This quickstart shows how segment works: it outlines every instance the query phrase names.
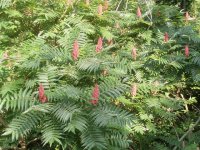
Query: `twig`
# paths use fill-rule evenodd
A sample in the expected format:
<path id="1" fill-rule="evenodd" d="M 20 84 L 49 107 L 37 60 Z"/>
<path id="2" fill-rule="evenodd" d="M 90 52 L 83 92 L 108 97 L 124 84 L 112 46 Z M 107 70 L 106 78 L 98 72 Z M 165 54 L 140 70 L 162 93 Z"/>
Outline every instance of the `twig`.
<path id="1" fill-rule="evenodd" d="M 66 14 L 68 9 L 66 7 L 65 10 L 59 19 L 60 22 L 63 18 L 64 18 Z"/>
<path id="2" fill-rule="evenodd" d="M 117 9 L 116 7 L 116 11 L 118 11 L 119 7 L 121 4 L 123 0 L 121 0 L 118 4 Z"/>
<path id="3" fill-rule="evenodd" d="M 0 124 L 1 122 L 2 126 L 7 127 L 7 125 L 5 121 L 3 119 L 1 115 L 0 118 Z"/>
<path id="4" fill-rule="evenodd" d="M 193 104 L 191 105 L 196 108 L 193 109 L 196 109 L 199 113 L 200 111 L 200 109 Z"/>
<path id="5" fill-rule="evenodd" d="M 197 126 L 200 121 L 200 117 L 199 117 L 193 126 L 190 128 L 188 130 L 178 141 L 180 142 L 193 130 L 195 126 Z M 176 150 L 177 149 L 177 145 L 176 148 L 175 146 L 173 150 Z"/>
<path id="6" fill-rule="evenodd" d="M 126 3 L 125 11 L 126 10 L 128 9 L 128 4 L 129 0 L 127 0 Z"/>
<path id="7" fill-rule="evenodd" d="M 28 142 L 26 146 L 28 147 L 30 144 L 40 140 L 39 138 L 36 138 Z"/>
<path id="8" fill-rule="evenodd" d="M 174 124 L 173 127 L 175 131 L 177 138 L 179 141 L 179 136 L 177 132 L 175 126 L 174 128 Z"/>
<path id="9" fill-rule="evenodd" d="M 149 11 L 148 10 L 147 17 L 149 18 L 150 22 L 152 22 L 152 9 L 149 6 L 148 2 L 145 0 L 145 2 L 147 6 Z M 149 14 L 149 16 L 148 15 Z M 149 17 L 150 16 L 150 17 Z"/>

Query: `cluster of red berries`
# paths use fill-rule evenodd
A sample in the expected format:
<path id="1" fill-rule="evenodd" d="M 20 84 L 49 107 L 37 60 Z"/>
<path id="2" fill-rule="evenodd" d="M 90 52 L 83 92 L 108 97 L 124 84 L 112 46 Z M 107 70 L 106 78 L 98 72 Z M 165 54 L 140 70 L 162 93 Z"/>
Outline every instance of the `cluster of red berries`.
<path id="1" fill-rule="evenodd" d="M 185 56 L 188 57 L 189 57 L 189 47 L 187 43 L 185 46 Z M 169 36 L 167 32 L 165 32 L 164 37 L 164 42 L 166 42 L 166 44 L 169 40 Z"/>
<path id="2" fill-rule="evenodd" d="M 97 104 L 99 100 L 100 90 L 99 89 L 99 85 L 96 83 L 92 93 L 92 97 L 91 104 L 96 105 L 97 105 Z M 38 90 L 39 97 L 39 101 L 42 103 L 44 103 L 48 102 L 47 96 L 45 94 L 44 86 L 40 83 Z"/>
<path id="3" fill-rule="evenodd" d="M 39 91 L 39 100 L 41 103 L 45 103 L 48 102 L 47 96 L 45 95 L 45 91 L 43 85 L 40 83 L 38 91 Z"/>
<path id="4" fill-rule="evenodd" d="M 94 88 L 93 90 L 91 104 L 96 105 L 98 104 L 100 92 L 98 84 L 96 83 Z M 73 46 L 72 56 L 75 61 L 78 60 L 79 52 L 79 45 L 77 40 L 75 40 Z M 39 89 L 39 99 L 41 103 L 44 103 L 48 101 L 46 96 L 45 93 L 44 88 L 42 84 L 40 84 Z M 101 5 L 101 3 L 98 7 L 98 15 L 100 15 L 100 17 L 103 13 L 103 10 L 107 10 L 108 8 L 108 1 L 106 0 L 104 2 L 104 6 Z M 103 41 L 102 37 L 99 37 L 98 40 L 96 47 L 96 51 L 97 53 L 101 52 L 101 51 L 103 47 Z M 137 90 L 137 85 L 135 84 L 134 83 L 131 87 L 131 94 L 132 96 L 136 96 Z M 136 50 L 137 50 L 134 46 L 132 49 L 132 57 L 135 61 L 136 60 L 137 54 Z M 188 44 L 186 45 L 185 46 L 185 56 L 188 57 L 189 57 L 189 48 Z M 138 7 L 137 10 L 137 14 L 138 18 L 142 18 L 142 13 L 140 7 Z M 164 37 L 164 42 L 168 42 L 169 40 L 169 36 L 167 32 L 165 32 Z M 185 19 L 187 23 L 188 19 L 189 21 L 191 17 L 190 17 L 188 12 L 185 13 Z M 89 5 L 90 1 L 88 0 L 86 0 L 86 5 Z M 108 42 L 109 46 L 112 42 L 112 40 L 109 40 Z"/>

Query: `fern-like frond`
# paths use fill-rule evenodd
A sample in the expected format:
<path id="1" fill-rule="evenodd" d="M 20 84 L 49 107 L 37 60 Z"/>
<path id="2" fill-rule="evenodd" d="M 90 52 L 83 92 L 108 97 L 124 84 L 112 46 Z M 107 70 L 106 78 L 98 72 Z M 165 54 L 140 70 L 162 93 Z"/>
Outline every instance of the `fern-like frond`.
<path id="1" fill-rule="evenodd" d="M 104 136 L 103 137 L 103 133 L 102 130 L 97 127 L 93 126 L 91 126 L 87 128 L 88 129 L 84 131 L 81 136 L 81 142 L 82 142 L 84 147 L 85 147 L 84 149 L 90 150 L 94 149 L 98 150 L 102 150 L 107 149 L 107 142 Z"/>
<path id="2" fill-rule="evenodd" d="M 123 110 L 122 109 L 115 106 L 100 106 L 91 114 L 94 120 L 94 123 L 101 127 L 106 126 L 122 126 L 120 127 L 126 126 L 131 124 L 133 120 L 133 118 L 132 114 L 128 113 L 127 111 Z"/>
<path id="3" fill-rule="evenodd" d="M 65 100 L 67 98 L 72 99 L 76 99 L 76 100 L 80 97 L 81 93 L 81 90 L 79 88 L 69 85 L 64 85 L 66 86 L 57 87 L 53 90 L 51 91 L 47 91 L 46 93 L 48 97 L 49 100 L 52 101 Z"/>
<path id="4" fill-rule="evenodd" d="M 33 95 L 32 90 L 26 89 L 25 90 L 21 89 L 18 93 L 14 93 L 10 95 L 8 95 L 1 100 L 0 99 L 0 103 L 1 109 L 4 108 L 8 110 L 9 109 L 11 109 L 13 111 L 17 110 L 18 111 L 23 111 L 27 109 L 31 106 L 34 105 L 35 101 Z"/>
<path id="5" fill-rule="evenodd" d="M 120 82 L 119 79 L 113 78 L 108 78 L 103 80 L 105 81 L 101 83 L 100 88 L 100 99 L 108 101 L 109 100 L 111 99 L 109 98 L 113 98 L 113 99 L 118 97 L 122 95 L 128 88 L 129 90 L 129 85 L 125 84 Z"/>
<path id="6" fill-rule="evenodd" d="M 57 80 L 58 82 L 59 77 L 57 71 L 57 67 L 53 66 L 48 66 L 48 68 L 44 70 L 45 71 L 39 73 L 38 76 L 38 81 L 40 84 L 41 82 L 43 86 L 47 89 L 48 89 L 56 85 Z"/>
<path id="7" fill-rule="evenodd" d="M 12 3 L 12 0 L 0 0 L 0 8 L 5 8 L 9 7 Z"/>
<path id="8" fill-rule="evenodd" d="M 55 122 L 56 121 L 50 120 L 48 121 L 46 121 L 43 125 L 41 132 L 42 132 L 42 140 L 44 144 L 44 145 L 48 143 L 50 144 L 50 146 L 55 142 L 59 143 L 61 146 L 62 144 L 61 140 L 63 139 L 62 135 L 63 137 L 63 132 L 60 125 Z"/>
<path id="9" fill-rule="evenodd" d="M 54 47 L 46 46 L 47 47 L 43 47 L 43 49 L 40 55 L 41 58 L 45 60 L 50 60 L 56 62 L 65 62 L 65 64 L 67 60 L 70 60 L 70 53 L 68 49 L 59 49 Z"/>
<path id="10" fill-rule="evenodd" d="M 100 67 L 103 62 L 103 61 L 97 58 L 89 58 L 79 61 L 78 66 L 80 70 L 86 71 L 91 73 L 92 72 L 96 72 L 100 70 Z"/>
<path id="11" fill-rule="evenodd" d="M 1 93 L 3 98 L 6 94 L 7 94 L 11 92 L 19 90 L 20 86 L 20 84 L 21 86 L 24 81 L 25 80 L 20 79 L 18 80 L 16 80 L 9 82 L 5 82 L 1 88 L 0 95 Z"/>
<path id="12" fill-rule="evenodd" d="M 31 112 L 24 114 L 23 114 L 18 117 L 13 119 L 6 130 L 5 129 L 5 133 L 2 135 L 12 135 L 12 139 L 13 141 L 19 139 L 21 137 L 25 136 L 34 128 L 38 126 L 44 115 L 40 112 L 38 111 L 31 111 Z"/>
<path id="13" fill-rule="evenodd" d="M 74 103 L 68 102 L 65 102 L 61 103 L 56 104 L 58 105 L 53 106 L 52 110 L 53 110 L 52 114 L 58 119 L 62 122 L 66 123 L 72 119 L 73 115 L 77 114 L 75 113 L 80 113 L 81 110 L 79 106 L 78 106 Z"/>
<path id="14" fill-rule="evenodd" d="M 46 113 L 48 113 L 52 111 L 53 104 L 49 103 L 46 103 L 42 104 L 34 105 L 29 108 L 25 111 L 24 110 L 23 114 L 27 113 L 31 111 L 38 111 Z"/>
<path id="15" fill-rule="evenodd" d="M 24 61 L 21 66 L 23 69 L 28 69 L 32 70 L 37 69 L 40 67 L 41 61 L 39 58 L 34 59 L 36 60 L 32 60 Z"/>
<path id="16" fill-rule="evenodd" d="M 120 150 L 128 148 L 130 143 L 131 143 L 131 141 L 127 139 L 127 137 L 120 134 L 118 134 L 114 133 L 116 134 L 112 134 L 106 135 L 109 137 L 107 137 L 109 141 L 109 143 L 113 146 L 111 147 L 116 147 L 117 150 L 119 147 Z"/>
<path id="17" fill-rule="evenodd" d="M 195 52 L 194 51 L 193 56 L 191 60 L 194 64 L 196 64 L 200 66 L 200 53 L 199 52 Z"/>
<path id="18" fill-rule="evenodd" d="M 87 120 L 85 116 L 81 115 L 77 114 L 79 115 L 73 115 L 72 119 L 71 120 L 64 129 L 64 131 L 67 131 L 75 133 L 76 130 L 78 130 L 82 132 L 83 131 L 87 129 L 88 124 Z"/>

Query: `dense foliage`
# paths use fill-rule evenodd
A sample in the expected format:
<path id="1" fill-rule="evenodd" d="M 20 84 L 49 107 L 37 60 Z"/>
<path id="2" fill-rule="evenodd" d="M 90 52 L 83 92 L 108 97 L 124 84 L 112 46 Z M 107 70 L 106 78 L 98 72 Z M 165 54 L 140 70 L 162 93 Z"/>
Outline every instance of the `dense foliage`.
<path id="1" fill-rule="evenodd" d="M 192 150 L 199 149 L 200 143 L 200 120 L 199 116 L 200 82 L 200 26 L 198 0 L 192 2 L 183 8 L 173 2 L 163 3 L 163 1 L 143 0 L 139 1 L 119 0 L 92 0 L 42 0 L 38 1 L 32 0 L 0 0 L 0 52 L 1 56 L 0 63 L 0 148 L 9 149 L 56 149 L 75 150 L 90 149 L 99 150 L 123 150 L 127 149 L 142 150 L 168 150 L 177 149 Z"/>

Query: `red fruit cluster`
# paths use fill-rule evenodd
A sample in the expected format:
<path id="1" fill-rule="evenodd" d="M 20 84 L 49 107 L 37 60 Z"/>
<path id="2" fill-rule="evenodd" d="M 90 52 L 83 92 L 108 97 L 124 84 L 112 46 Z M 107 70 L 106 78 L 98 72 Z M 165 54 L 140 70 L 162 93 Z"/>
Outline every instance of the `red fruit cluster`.
<path id="1" fill-rule="evenodd" d="M 187 45 L 185 45 L 185 56 L 188 57 L 189 57 L 189 46 Z"/>
<path id="2" fill-rule="evenodd" d="M 138 7 L 137 10 L 137 16 L 140 18 L 142 18 L 142 15 L 140 7 Z"/>
<path id="3" fill-rule="evenodd" d="M 99 91 L 99 87 L 98 84 L 95 84 L 95 86 L 93 90 L 91 103 L 94 105 L 96 105 L 97 104 L 99 99 L 99 93 L 100 95 Z"/>
<path id="4" fill-rule="evenodd" d="M 169 36 L 167 32 L 165 32 L 164 37 L 164 42 L 168 42 L 169 40 Z"/>
<path id="5" fill-rule="evenodd" d="M 189 46 L 187 45 L 185 45 L 185 56 L 188 57 L 189 57 Z M 165 32 L 164 37 L 164 42 L 168 42 L 169 38 L 169 36 L 167 32 Z M 186 14 L 187 17 L 186 18 L 189 16 L 187 15 Z"/>
<path id="6" fill-rule="evenodd" d="M 96 46 L 96 52 L 100 52 L 102 50 L 103 46 L 103 41 L 101 37 L 99 37 L 98 42 Z"/>
<path id="7" fill-rule="evenodd" d="M 39 86 L 39 90 L 38 88 L 39 92 L 39 99 L 41 103 L 44 103 L 48 101 L 46 95 L 45 96 L 45 91 L 43 86 L 41 83 Z"/>
<path id="8" fill-rule="evenodd" d="M 78 41 L 76 39 L 73 46 L 72 56 L 74 60 L 77 60 L 79 55 L 79 48 Z"/>

